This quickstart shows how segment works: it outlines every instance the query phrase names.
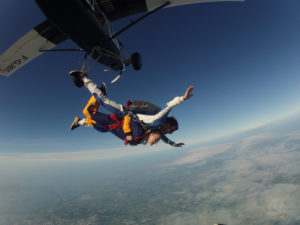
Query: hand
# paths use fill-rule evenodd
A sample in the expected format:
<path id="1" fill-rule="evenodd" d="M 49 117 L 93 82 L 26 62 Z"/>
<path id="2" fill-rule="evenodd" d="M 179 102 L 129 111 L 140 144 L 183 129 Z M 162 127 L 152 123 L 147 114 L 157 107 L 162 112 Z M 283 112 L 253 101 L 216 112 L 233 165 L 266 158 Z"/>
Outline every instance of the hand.
<path id="1" fill-rule="evenodd" d="M 136 144 L 134 140 L 133 141 L 133 136 L 131 135 L 127 135 L 125 139 L 125 145 L 128 144 L 132 146 L 135 146 Z"/>
<path id="2" fill-rule="evenodd" d="M 134 140 L 133 141 L 133 136 L 131 135 L 127 135 L 126 138 L 128 144 L 132 146 L 135 146 L 136 144 Z"/>
<path id="3" fill-rule="evenodd" d="M 178 143 L 177 142 L 176 147 L 181 147 L 186 144 L 183 143 Z"/>
<path id="4" fill-rule="evenodd" d="M 192 97 L 193 95 L 190 93 L 194 90 L 194 86 L 190 86 L 186 91 L 184 97 L 183 95 L 184 100 L 186 100 Z"/>
<path id="5" fill-rule="evenodd" d="M 133 140 L 133 136 L 131 135 L 127 135 L 126 138 L 127 141 L 132 141 Z"/>

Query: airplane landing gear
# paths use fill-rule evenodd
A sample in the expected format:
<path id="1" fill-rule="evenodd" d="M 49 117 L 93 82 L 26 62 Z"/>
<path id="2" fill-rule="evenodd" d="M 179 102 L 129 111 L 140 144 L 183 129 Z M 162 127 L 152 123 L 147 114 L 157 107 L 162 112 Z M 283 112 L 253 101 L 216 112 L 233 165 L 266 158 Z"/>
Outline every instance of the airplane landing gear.
<path id="1" fill-rule="evenodd" d="M 136 52 L 130 55 L 132 56 L 130 57 L 131 63 L 134 69 L 138 71 L 139 70 L 140 70 L 142 66 L 142 62 L 141 55 L 138 53 Z"/>

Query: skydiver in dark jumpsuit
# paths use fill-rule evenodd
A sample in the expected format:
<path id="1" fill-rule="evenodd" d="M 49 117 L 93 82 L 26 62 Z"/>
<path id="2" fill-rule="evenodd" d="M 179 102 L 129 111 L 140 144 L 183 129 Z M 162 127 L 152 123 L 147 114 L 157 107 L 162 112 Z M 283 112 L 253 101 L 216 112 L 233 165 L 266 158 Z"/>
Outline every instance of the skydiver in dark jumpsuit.
<path id="1" fill-rule="evenodd" d="M 123 126 L 123 132 L 117 134 L 115 133 L 116 136 L 123 139 L 125 134 L 125 139 L 130 141 L 137 137 L 136 130 L 141 124 L 132 120 L 129 116 L 125 116 L 124 112 L 126 111 L 122 105 L 115 102 L 107 98 L 101 89 L 91 80 L 87 78 L 86 73 L 78 71 L 71 71 L 70 73 L 76 86 L 80 87 L 84 85 L 93 95 L 83 112 L 87 119 L 80 119 L 76 117 L 71 127 L 73 129 L 79 126 L 88 126 L 93 127 L 99 131 L 106 132 L 106 128 L 96 123 L 91 123 L 91 117 L 96 118 L 96 114 L 99 121 L 98 122 L 99 124 L 103 124 L 102 122 L 100 123 L 100 119 L 106 122 L 114 122 L 109 118 L 104 119 L 103 113 L 96 113 L 100 104 L 110 111 L 115 115 L 120 118 L 124 117 Z M 175 118 L 167 116 L 171 109 L 175 106 L 181 103 L 192 96 L 191 92 L 194 87 L 190 86 L 187 90 L 184 96 L 176 97 L 168 103 L 166 108 L 162 110 L 158 113 L 154 115 L 150 115 L 138 114 L 136 115 L 139 121 L 141 121 L 149 127 L 153 127 L 160 130 L 161 137 L 163 141 L 173 146 L 177 147 L 181 147 L 184 143 L 179 143 L 177 144 L 169 140 L 164 134 L 170 134 L 178 128 L 178 124 Z M 89 109 L 90 105 L 95 105 L 95 109 Z M 134 132 L 129 129 L 134 126 Z M 119 129 L 116 130 L 120 132 Z M 103 114 L 101 117 L 100 114 Z"/>
<path id="2" fill-rule="evenodd" d="M 82 82 L 89 90 L 93 94 L 83 111 L 83 114 L 87 117 L 83 119 L 76 118 L 72 125 L 73 129 L 79 125 L 91 127 L 95 129 L 100 132 L 110 132 L 119 138 L 125 141 L 125 144 L 137 145 L 142 143 L 145 144 L 147 143 L 151 145 L 156 144 L 160 139 L 162 133 L 158 130 L 148 130 L 141 126 L 139 122 L 132 120 L 128 117 L 124 118 L 124 111 L 123 106 L 116 103 L 112 101 L 105 97 L 100 89 L 85 75 L 81 77 Z M 101 105 L 107 109 L 113 113 L 111 114 L 105 114 L 97 111 Z M 132 138 L 128 140 L 127 139 L 129 133 Z"/>

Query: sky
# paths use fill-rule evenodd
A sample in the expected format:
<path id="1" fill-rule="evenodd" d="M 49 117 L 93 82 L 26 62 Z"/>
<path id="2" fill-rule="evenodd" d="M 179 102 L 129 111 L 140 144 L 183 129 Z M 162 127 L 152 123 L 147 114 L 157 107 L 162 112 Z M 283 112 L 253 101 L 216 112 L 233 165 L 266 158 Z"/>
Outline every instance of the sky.
<path id="1" fill-rule="evenodd" d="M 138 73 L 129 67 L 118 82 L 108 86 L 108 97 L 124 105 L 128 99 L 142 99 L 150 101 L 162 107 L 174 97 L 183 95 L 189 85 L 195 85 L 194 96 L 174 109 L 169 113 L 179 120 L 179 130 L 169 137 L 177 142 L 194 143 L 252 128 L 288 115 L 299 112 L 300 108 L 299 98 L 300 46 L 299 14 L 300 2 L 296 0 L 250 0 L 243 2 L 205 3 L 164 9 L 151 16 L 124 33 L 119 38 L 130 52 L 140 52 L 143 59 L 143 68 Z M 23 67 L 10 77 L 0 77 L 0 153 L 44 153 L 88 151 L 102 149 L 127 149 L 120 140 L 108 133 L 104 134 L 88 128 L 79 128 L 71 132 L 68 128 L 76 115 L 82 116 L 82 110 L 91 95 L 85 88 L 76 88 L 67 73 L 73 69 L 79 69 L 84 53 L 46 53 Z M 34 2 L 30 0 L 18 1 L 0 1 L 0 53 L 4 51 L 28 31 L 43 21 L 45 17 Z M 102 72 L 106 68 L 96 64 L 88 76 L 99 84 L 103 81 L 108 83 L 116 76 L 115 72 Z M 117 31 L 139 15 L 112 23 L 113 30 Z M 67 41 L 57 47 L 62 48 L 76 48 L 75 43 Z M 167 147 L 162 144 L 154 149 Z"/>

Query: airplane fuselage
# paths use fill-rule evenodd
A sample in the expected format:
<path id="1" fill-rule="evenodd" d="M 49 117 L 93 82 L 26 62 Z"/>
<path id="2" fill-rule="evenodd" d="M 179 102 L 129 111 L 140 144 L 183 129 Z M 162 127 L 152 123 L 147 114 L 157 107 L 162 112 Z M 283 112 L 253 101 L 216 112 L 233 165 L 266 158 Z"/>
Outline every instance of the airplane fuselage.
<path id="1" fill-rule="evenodd" d="M 50 22 L 53 24 L 70 39 L 76 43 L 81 48 L 99 62 L 114 70 L 122 70 L 125 66 L 125 61 L 122 59 L 120 47 L 118 40 L 112 38 L 112 33 L 109 22 L 105 15 L 102 11 L 100 7 L 93 8 L 89 5 L 89 1 L 83 0 L 35 0 L 38 5 Z"/>
<path id="2" fill-rule="evenodd" d="M 98 62 L 114 70 L 122 70 L 127 66 L 132 64 L 134 69 L 139 70 L 141 67 L 141 59 L 139 53 L 134 53 L 126 57 L 122 56 L 121 51 L 123 47 L 116 37 L 133 25 L 147 16 L 160 9 L 166 7 L 170 7 L 195 3 L 237 1 L 244 1 L 242 0 L 35 0 L 37 4 L 43 12 L 47 18 L 46 20 L 25 34 L 15 43 L 7 49 L 4 53 L 0 55 L 0 75 L 9 76 L 23 66 L 46 51 L 55 51 L 54 47 L 65 40 L 69 39 L 73 40 L 76 44 Z M 110 25 L 110 22 L 142 12 L 149 12 L 144 15 L 119 31 L 113 35 Z"/>

